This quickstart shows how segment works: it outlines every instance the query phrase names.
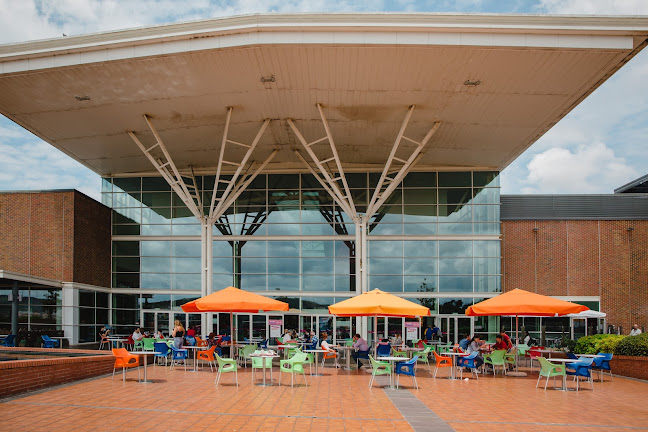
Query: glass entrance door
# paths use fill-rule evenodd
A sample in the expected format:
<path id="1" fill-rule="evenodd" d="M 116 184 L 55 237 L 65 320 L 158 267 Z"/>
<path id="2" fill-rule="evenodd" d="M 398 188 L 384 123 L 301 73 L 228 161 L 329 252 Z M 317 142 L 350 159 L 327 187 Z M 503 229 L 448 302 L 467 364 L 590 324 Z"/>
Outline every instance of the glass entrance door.
<path id="1" fill-rule="evenodd" d="M 142 330 L 150 332 L 152 334 L 156 334 L 157 331 L 161 331 L 166 337 L 168 337 L 170 325 L 169 320 L 170 314 L 167 312 L 144 312 L 143 323 Z"/>
<path id="2" fill-rule="evenodd" d="M 449 344 L 456 344 L 466 335 L 472 336 L 474 332 L 473 323 L 473 318 L 469 317 L 447 316 L 442 316 L 440 319 L 441 326 L 440 327 L 442 334 L 441 340 L 446 342 Z"/>

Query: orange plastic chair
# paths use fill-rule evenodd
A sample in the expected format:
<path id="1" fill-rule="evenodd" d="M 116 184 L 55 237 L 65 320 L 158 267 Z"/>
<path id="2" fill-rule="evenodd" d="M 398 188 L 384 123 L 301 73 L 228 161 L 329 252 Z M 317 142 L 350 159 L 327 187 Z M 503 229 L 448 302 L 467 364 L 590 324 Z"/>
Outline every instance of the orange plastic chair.
<path id="1" fill-rule="evenodd" d="M 335 359 L 335 366 L 338 367 L 339 367 L 338 358 L 338 353 L 335 351 L 328 351 L 324 353 L 323 352 L 322 365 L 323 368 L 324 364 L 324 363 L 326 359 Z"/>
<path id="2" fill-rule="evenodd" d="M 129 354 L 127 350 L 123 348 L 113 348 L 112 350 L 115 360 L 112 379 L 114 380 L 115 371 L 117 367 L 121 367 L 123 372 L 123 381 L 125 381 L 125 370 L 128 368 L 136 367 L 140 366 L 139 361 L 139 356 Z M 138 369 L 138 380 L 141 380 L 140 372 L 139 368 Z"/>
<path id="3" fill-rule="evenodd" d="M 196 342 L 196 346 L 201 347 L 206 347 L 207 345 L 207 341 L 203 340 L 198 336 L 196 334 L 195 338 Z"/>
<path id="4" fill-rule="evenodd" d="M 436 363 L 434 374 L 434 378 L 436 378 L 437 374 L 439 368 L 448 367 L 452 367 L 453 363 L 452 362 L 452 358 L 439 355 L 436 351 L 432 351 L 435 357 Z"/>
<path id="5" fill-rule="evenodd" d="M 210 349 L 202 351 L 198 351 L 196 357 L 197 360 L 203 360 L 208 362 L 213 373 L 213 367 L 216 366 L 215 360 L 214 353 L 216 346 L 212 346 Z"/>

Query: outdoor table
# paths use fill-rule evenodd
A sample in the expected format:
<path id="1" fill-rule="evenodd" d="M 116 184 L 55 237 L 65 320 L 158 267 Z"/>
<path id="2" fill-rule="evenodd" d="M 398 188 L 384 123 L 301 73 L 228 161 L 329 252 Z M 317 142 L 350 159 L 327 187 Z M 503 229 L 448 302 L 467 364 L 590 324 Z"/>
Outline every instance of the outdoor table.
<path id="1" fill-rule="evenodd" d="M 406 361 L 410 360 L 409 359 L 402 357 L 385 356 L 383 357 L 379 357 L 376 359 L 383 361 L 389 361 L 391 365 L 390 382 L 390 384 L 388 388 L 392 389 L 396 389 L 393 383 L 393 378 L 395 370 L 394 366 L 394 362 Z"/>
<path id="2" fill-rule="evenodd" d="M 578 359 L 558 358 L 548 358 L 547 360 L 551 362 L 557 362 L 567 364 L 565 363 L 570 363 L 579 361 Z M 563 376 L 563 386 L 562 390 L 565 391 L 574 391 L 578 389 L 578 380 L 577 383 L 577 389 L 568 389 L 566 383 L 566 376 Z"/>
<path id="3" fill-rule="evenodd" d="M 345 370 L 351 370 L 350 361 L 351 356 L 351 352 L 350 351 L 356 349 L 352 346 L 339 346 L 338 348 L 339 350 L 343 350 L 345 352 L 345 356 L 346 364 Z"/>
<path id="4" fill-rule="evenodd" d="M 125 342 L 129 342 L 127 338 L 123 338 L 109 337 L 108 340 L 111 344 L 111 349 L 113 343 L 117 343 L 121 345 L 122 347 Z"/>
<path id="5" fill-rule="evenodd" d="M 63 343 L 62 343 L 64 339 L 67 339 L 64 337 L 49 337 L 52 339 L 59 340 L 59 348 L 63 348 Z"/>
<path id="6" fill-rule="evenodd" d="M 452 356 L 453 360 L 453 364 L 451 370 L 451 379 L 456 379 L 456 361 L 455 357 L 461 356 L 465 356 L 469 355 L 467 353 L 459 352 L 448 352 L 444 353 L 444 356 Z"/>
<path id="7" fill-rule="evenodd" d="M 180 348 L 184 350 L 188 349 L 193 350 L 194 354 L 193 356 L 194 360 L 194 367 L 193 372 L 197 372 L 197 362 L 196 358 L 197 354 L 196 354 L 199 349 L 201 350 L 205 348 L 206 347 L 192 346 L 184 346 L 184 345 Z"/>
<path id="8" fill-rule="evenodd" d="M 590 358 L 597 358 L 604 357 L 604 356 L 597 354 L 596 355 L 592 354 L 574 354 L 579 357 Z"/>
<path id="9" fill-rule="evenodd" d="M 327 350 L 320 349 L 317 349 L 313 350 L 305 350 L 302 352 L 309 353 L 314 353 L 315 355 L 315 365 L 316 365 L 315 369 L 315 374 L 311 374 L 311 376 L 321 376 L 323 375 L 318 372 L 318 354 L 328 352 Z"/>
<path id="10" fill-rule="evenodd" d="M 268 358 L 279 358 L 279 355 L 275 354 L 250 354 L 250 357 L 258 357 L 264 359 L 262 360 L 263 370 L 263 384 L 257 384 L 255 385 L 262 386 L 272 386 L 272 376 L 271 377 L 270 384 L 266 384 L 266 363 L 265 359 Z M 271 370 L 271 375 L 272 375 L 272 371 Z"/>
<path id="11" fill-rule="evenodd" d="M 142 355 L 144 358 L 144 380 L 138 382 L 142 383 L 153 383 L 153 381 L 148 381 L 147 378 L 147 356 L 150 355 L 160 354 L 159 352 L 143 351 L 133 351 L 128 353 L 135 355 Z"/>

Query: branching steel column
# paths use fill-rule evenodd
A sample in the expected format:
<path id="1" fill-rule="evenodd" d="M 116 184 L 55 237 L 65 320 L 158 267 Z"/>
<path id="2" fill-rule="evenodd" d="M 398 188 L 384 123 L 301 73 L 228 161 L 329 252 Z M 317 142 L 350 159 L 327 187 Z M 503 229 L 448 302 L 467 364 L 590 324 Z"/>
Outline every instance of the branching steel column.
<path id="1" fill-rule="evenodd" d="M 161 175 L 185 204 L 195 217 L 202 221 L 203 214 L 199 191 L 197 189 L 193 175 L 191 177 L 181 175 L 166 148 L 159 134 L 152 124 L 148 116 L 143 114 L 144 118 L 156 140 L 155 144 L 147 148 L 142 143 L 133 132 L 129 130 L 128 134 Z M 152 153 L 157 147 L 161 151 L 162 155 L 156 158 Z M 186 177 L 193 181 L 191 184 L 187 184 Z M 194 193 L 190 193 L 189 189 L 193 189 Z"/>
<path id="2" fill-rule="evenodd" d="M 363 219 L 365 225 L 373 215 L 388 198 L 394 190 L 407 174 L 413 166 L 422 156 L 421 151 L 442 123 L 436 121 L 422 141 L 417 141 L 407 137 L 404 134 L 415 107 L 413 104 L 408 111 L 393 146 L 378 183 L 368 206 L 367 211 Z M 396 154 L 403 139 L 417 145 L 409 157 L 405 159 L 397 157 Z M 397 174 L 391 178 L 389 174 Z"/>
<path id="3" fill-rule="evenodd" d="M 212 225 L 228 207 L 227 202 L 234 202 L 230 199 L 230 193 L 234 189 L 239 188 L 244 182 L 236 183 L 244 168 L 247 173 L 253 167 L 246 165 L 253 151 L 256 147 L 269 123 L 270 119 L 265 120 L 251 144 L 246 144 L 235 141 L 228 138 L 230 121 L 233 108 L 229 107 L 227 113 L 219 157 L 208 219 Z M 227 143 L 247 148 L 246 153 L 240 163 L 226 160 L 224 159 Z M 235 166 L 236 169 L 230 180 L 222 180 L 221 176 L 223 164 Z M 228 186 L 219 197 L 218 194 L 218 188 L 220 183 L 224 183 Z M 239 192 L 239 194 L 244 190 L 244 186 Z M 271 155 L 270 160 L 276 152 Z M 269 162 L 268 159 L 263 166 Z"/>
<path id="4" fill-rule="evenodd" d="M 331 195 L 341 207 L 342 206 L 356 224 L 359 220 L 350 191 L 338 153 L 326 118 L 324 115 L 321 105 L 317 104 L 318 110 L 327 136 L 325 136 L 309 143 L 305 139 L 292 120 L 288 119 L 287 121 L 294 133 L 317 167 L 328 185 Z M 310 147 L 324 141 L 328 141 L 332 156 L 326 159 L 321 160 Z M 320 183 L 323 184 L 319 175 L 314 174 L 314 171 L 301 155 L 297 152 L 302 160 Z M 337 175 L 328 170 L 327 163 L 334 161 L 336 166 Z M 341 188 L 338 182 L 343 183 Z"/>

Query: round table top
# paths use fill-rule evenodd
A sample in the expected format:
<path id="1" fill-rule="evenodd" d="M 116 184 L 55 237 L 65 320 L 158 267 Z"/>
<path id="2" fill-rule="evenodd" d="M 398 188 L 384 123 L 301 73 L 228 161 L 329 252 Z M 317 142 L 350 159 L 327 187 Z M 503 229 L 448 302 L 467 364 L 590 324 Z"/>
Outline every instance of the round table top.
<path id="1" fill-rule="evenodd" d="M 207 347 L 199 346 L 185 346 L 183 345 L 181 349 L 207 349 Z"/>
<path id="2" fill-rule="evenodd" d="M 563 363 L 576 362 L 580 360 L 576 359 L 558 358 L 548 358 L 547 360 L 551 362 L 561 362 Z"/>
<path id="3" fill-rule="evenodd" d="M 592 358 L 604 357 L 603 355 L 595 354 L 597 355 L 591 354 L 575 354 L 579 357 Z"/>
<path id="4" fill-rule="evenodd" d="M 446 352 L 448 353 L 443 353 L 443 355 L 460 356 L 466 356 L 470 354 L 463 352 Z"/>
<path id="5" fill-rule="evenodd" d="M 131 354 L 135 355 L 142 354 L 140 355 L 148 354 L 162 354 L 161 352 L 151 351 L 133 351 L 128 353 Z"/>
<path id="6" fill-rule="evenodd" d="M 382 357 L 378 357 L 377 360 L 386 361 L 407 361 L 411 359 L 403 357 L 384 356 Z"/>
<path id="7" fill-rule="evenodd" d="M 313 350 L 303 350 L 303 352 L 317 353 L 322 352 L 329 352 L 329 350 L 320 349 L 317 349 Z"/>
<path id="8" fill-rule="evenodd" d="M 249 357 L 255 357 L 272 358 L 276 358 L 280 357 L 279 355 L 275 354 L 249 354 Z"/>

